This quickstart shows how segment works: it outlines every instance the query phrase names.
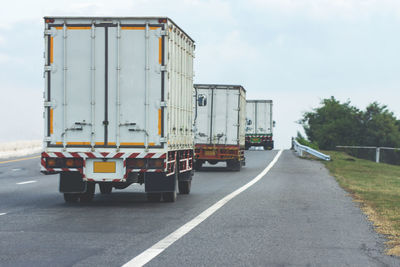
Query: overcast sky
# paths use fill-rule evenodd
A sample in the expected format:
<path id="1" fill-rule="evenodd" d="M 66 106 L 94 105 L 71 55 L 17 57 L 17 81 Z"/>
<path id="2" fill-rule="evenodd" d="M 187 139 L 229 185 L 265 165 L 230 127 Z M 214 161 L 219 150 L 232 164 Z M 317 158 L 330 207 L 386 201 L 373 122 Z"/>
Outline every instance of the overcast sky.
<path id="1" fill-rule="evenodd" d="M 288 148 L 291 139 L 301 127 L 295 123 L 304 112 L 318 106 L 322 98 L 333 96 L 343 101 L 348 99 L 358 107 L 364 109 L 367 104 L 376 101 L 386 104 L 400 118 L 400 1 L 396 0 L 253 0 L 241 1 L 209 0 L 184 0 L 154 1 L 136 0 L 90 1 L 82 0 L 56 1 L 52 0 L 20 1 L 16 0 L 3 3 L 0 12 L 0 115 L 1 121 L 0 142 L 19 140 L 41 139 L 43 135 L 42 109 L 43 103 L 43 16 L 61 15 L 110 16 L 169 16 L 196 41 L 195 83 L 215 83 L 242 84 L 247 90 L 247 99 L 272 99 L 274 103 L 275 139 L 277 148 Z"/>

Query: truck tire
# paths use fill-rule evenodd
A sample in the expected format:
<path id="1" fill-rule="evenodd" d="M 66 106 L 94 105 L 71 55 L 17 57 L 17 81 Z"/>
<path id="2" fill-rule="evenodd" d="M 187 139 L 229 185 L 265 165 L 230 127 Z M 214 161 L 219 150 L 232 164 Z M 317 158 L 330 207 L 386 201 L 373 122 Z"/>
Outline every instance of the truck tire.
<path id="1" fill-rule="evenodd" d="M 189 181 L 179 181 L 178 185 L 179 189 L 179 193 L 182 194 L 189 194 L 191 189 L 191 180 L 187 180 Z"/>
<path id="2" fill-rule="evenodd" d="M 110 194 L 112 191 L 113 187 L 111 183 L 99 183 L 99 187 L 101 194 Z"/>
<path id="3" fill-rule="evenodd" d="M 150 202 L 160 202 L 161 200 L 161 198 L 162 194 L 160 193 L 146 193 L 147 199 Z"/>
<path id="4" fill-rule="evenodd" d="M 229 170 L 236 171 L 240 171 L 241 169 L 242 164 L 241 163 L 239 160 L 231 160 L 227 161 L 227 167 Z"/>
<path id="5" fill-rule="evenodd" d="M 91 202 L 93 200 L 95 192 L 95 183 L 87 183 L 87 189 L 85 193 L 80 194 L 80 202 L 85 203 Z"/>
<path id="6" fill-rule="evenodd" d="M 177 197 L 177 192 L 175 191 L 173 192 L 163 192 L 162 194 L 164 202 L 175 202 Z"/>
<path id="7" fill-rule="evenodd" d="M 66 203 L 77 203 L 79 199 L 79 194 L 69 193 L 64 193 L 64 199 Z"/>
<path id="8" fill-rule="evenodd" d="M 197 171 L 201 169 L 203 164 L 203 162 L 199 161 L 195 161 L 194 165 L 194 169 Z"/>

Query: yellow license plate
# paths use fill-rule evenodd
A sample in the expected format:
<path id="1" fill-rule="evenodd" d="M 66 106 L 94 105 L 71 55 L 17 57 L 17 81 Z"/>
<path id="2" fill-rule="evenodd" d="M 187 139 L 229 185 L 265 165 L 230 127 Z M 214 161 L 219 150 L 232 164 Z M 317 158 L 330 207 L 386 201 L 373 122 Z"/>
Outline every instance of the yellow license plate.
<path id="1" fill-rule="evenodd" d="M 115 173 L 116 171 L 116 162 L 94 162 L 94 173 Z"/>
<path id="2" fill-rule="evenodd" d="M 215 156 L 215 151 L 206 151 L 204 152 L 205 156 Z"/>

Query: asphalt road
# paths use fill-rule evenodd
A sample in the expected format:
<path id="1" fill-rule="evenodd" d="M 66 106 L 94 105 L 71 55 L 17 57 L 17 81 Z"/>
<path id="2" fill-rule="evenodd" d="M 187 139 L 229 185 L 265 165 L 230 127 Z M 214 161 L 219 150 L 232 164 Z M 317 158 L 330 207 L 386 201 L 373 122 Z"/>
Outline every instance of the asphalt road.
<path id="1" fill-rule="evenodd" d="M 400 266 L 400 259 L 383 255 L 385 239 L 378 235 L 357 206 L 328 173 L 321 163 L 297 158 L 291 151 L 284 151 L 275 165 L 261 180 L 226 204 L 148 263 L 148 266 L 363 266 Z M 147 203 L 142 186 L 135 186 L 107 195 L 96 194 L 94 201 L 89 204 L 67 205 L 58 191 L 58 179 L 56 175 L 46 176 L 39 174 L 39 159 L 34 159 L 0 164 L 0 266 L 120 266 L 129 261 L 189 221 L 221 199 L 253 179 L 271 162 L 278 151 L 248 151 L 246 155 L 247 166 L 240 172 L 228 172 L 220 167 L 206 168 L 194 176 L 191 195 L 178 196 L 176 203 Z"/>

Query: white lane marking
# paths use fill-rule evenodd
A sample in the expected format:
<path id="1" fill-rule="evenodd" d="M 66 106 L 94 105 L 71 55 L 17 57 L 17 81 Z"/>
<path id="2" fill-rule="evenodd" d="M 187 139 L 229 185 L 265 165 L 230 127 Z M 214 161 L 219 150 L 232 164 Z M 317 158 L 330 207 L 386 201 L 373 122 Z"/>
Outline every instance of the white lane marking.
<path id="1" fill-rule="evenodd" d="M 38 182 L 34 180 L 30 180 L 32 181 L 28 181 L 17 183 L 19 185 L 28 184 Z"/>
<path id="2" fill-rule="evenodd" d="M 6 213 L 0 213 L 0 216 L 8 214 Z"/>
<path id="3" fill-rule="evenodd" d="M 161 253 L 171 245 L 193 229 L 209 217 L 218 210 L 235 197 L 253 185 L 269 172 L 269 171 L 275 164 L 278 160 L 283 150 L 280 150 L 274 158 L 266 168 L 252 180 L 245 185 L 236 190 L 223 198 L 204 211 L 196 217 L 179 228 L 175 231 L 164 238 L 122 266 L 124 267 L 143 266 L 154 258 Z"/>

